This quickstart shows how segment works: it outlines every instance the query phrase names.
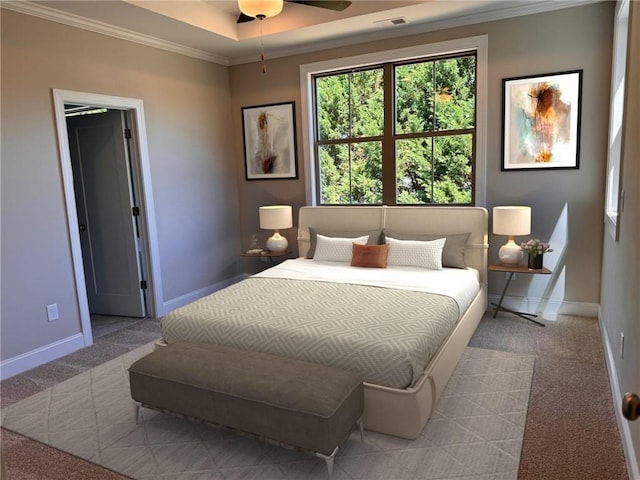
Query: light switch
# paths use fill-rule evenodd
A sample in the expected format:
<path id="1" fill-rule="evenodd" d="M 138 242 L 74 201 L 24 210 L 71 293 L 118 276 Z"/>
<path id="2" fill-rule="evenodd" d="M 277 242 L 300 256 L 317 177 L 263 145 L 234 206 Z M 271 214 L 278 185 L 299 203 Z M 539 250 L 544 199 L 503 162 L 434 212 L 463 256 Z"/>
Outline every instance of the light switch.
<path id="1" fill-rule="evenodd" d="M 57 304 L 51 304 L 46 306 L 47 313 L 47 317 L 49 322 L 59 319 L 58 307 Z"/>

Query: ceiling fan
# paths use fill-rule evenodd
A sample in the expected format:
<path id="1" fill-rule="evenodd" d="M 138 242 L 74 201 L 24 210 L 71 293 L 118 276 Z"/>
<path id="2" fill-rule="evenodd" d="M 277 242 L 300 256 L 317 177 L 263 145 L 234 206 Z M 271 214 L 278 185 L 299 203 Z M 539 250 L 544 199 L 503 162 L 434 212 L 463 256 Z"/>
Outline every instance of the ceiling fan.
<path id="1" fill-rule="evenodd" d="M 314 1 L 302 0 L 284 0 L 285 2 L 298 4 L 333 10 L 336 11 L 342 11 L 349 7 L 352 2 L 351 1 L 333 0 L 318 0 Z M 251 16 L 241 11 L 236 23 L 244 23 L 252 21 L 261 16 L 259 15 Z"/>

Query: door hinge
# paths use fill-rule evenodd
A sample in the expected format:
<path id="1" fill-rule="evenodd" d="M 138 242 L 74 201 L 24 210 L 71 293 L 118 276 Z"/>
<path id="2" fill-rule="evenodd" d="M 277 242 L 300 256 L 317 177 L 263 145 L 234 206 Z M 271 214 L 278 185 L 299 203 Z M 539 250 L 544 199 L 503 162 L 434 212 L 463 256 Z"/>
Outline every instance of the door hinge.
<path id="1" fill-rule="evenodd" d="M 132 209 L 132 215 L 137 217 L 138 216 L 140 215 L 140 211 L 138 206 L 133 206 Z"/>
<path id="2" fill-rule="evenodd" d="M 125 129 L 124 130 L 124 135 L 125 139 L 130 139 L 132 138 L 131 129 L 127 128 Z"/>
<path id="3" fill-rule="evenodd" d="M 140 283 L 140 287 L 142 290 L 146 290 L 147 288 L 147 281 L 145 280 L 141 280 Z"/>

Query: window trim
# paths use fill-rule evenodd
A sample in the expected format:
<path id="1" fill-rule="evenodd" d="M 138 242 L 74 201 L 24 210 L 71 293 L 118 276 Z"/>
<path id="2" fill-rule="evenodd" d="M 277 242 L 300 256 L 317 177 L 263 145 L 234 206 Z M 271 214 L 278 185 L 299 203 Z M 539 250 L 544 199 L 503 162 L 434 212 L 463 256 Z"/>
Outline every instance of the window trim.
<path id="1" fill-rule="evenodd" d="M 629 86 L 626 80 L 626 74 L 629 57 L 628 39 L 630 32 L 630 0 L 620 0 L 616 7 L 614 23 L 614 35 L 612 51 L 612 63 L 608 144 L 604 217 L 605 229 L 614 241 L 619 241 L 620 221 L 624 205 L 622 152 L 624 151 L 624 130 L 626 110 L 625 103 Z M 617 142 L 613 143 L 617 137 Z"/>
<path id="2" fill-rule="evenodd" d="M 307 205 L 317 205 L 317 183 L 315 167 L 315 160 L 312 144 L 314 136 L 313 103 L 313 75 L 316 74 L 389 62 L 416 59 L 434 55 L 443 55 L 476 50 L 476 160 L 474 176 L 475 206 L 486 206 L 487 135 L 488 73 L 488 35 L 482 35 L 460 39 L 397 49 L 300 65 L 300 78 L 303 149 L 303 159 L 305 166 L 305 196 Z"/>

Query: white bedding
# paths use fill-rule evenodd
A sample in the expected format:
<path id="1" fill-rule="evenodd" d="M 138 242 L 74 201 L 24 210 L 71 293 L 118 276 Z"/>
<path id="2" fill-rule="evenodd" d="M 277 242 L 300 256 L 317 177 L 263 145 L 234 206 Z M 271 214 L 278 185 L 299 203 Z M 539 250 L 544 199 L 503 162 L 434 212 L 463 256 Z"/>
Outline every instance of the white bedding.
<path id="1" fill-rule="evenodd" d="M 257 274 L 253 277 L 319 281 L 335 283 L 341 283 L 434 293 L 451 297 L 458 303 L 460 315 L 464 313 L 475 297 L 479 290 L 479 272 L 474 269 L 443 268 L 442 270 L 430 270 L 421 268 L 400 266 L 387 266 L 387 268 L 374 268 L 352 267 L 349 263 L 321 261 L 310 259 L 298 258 L 289 260 Z"/>

